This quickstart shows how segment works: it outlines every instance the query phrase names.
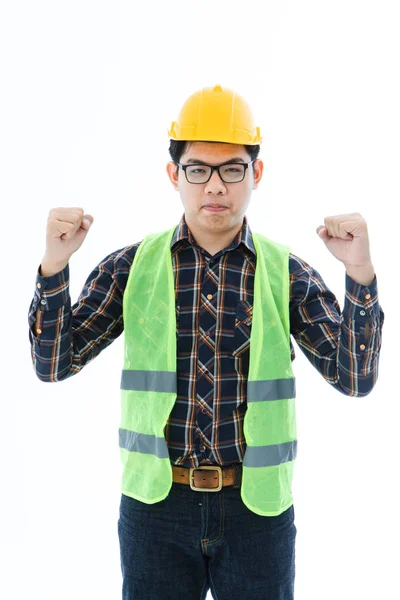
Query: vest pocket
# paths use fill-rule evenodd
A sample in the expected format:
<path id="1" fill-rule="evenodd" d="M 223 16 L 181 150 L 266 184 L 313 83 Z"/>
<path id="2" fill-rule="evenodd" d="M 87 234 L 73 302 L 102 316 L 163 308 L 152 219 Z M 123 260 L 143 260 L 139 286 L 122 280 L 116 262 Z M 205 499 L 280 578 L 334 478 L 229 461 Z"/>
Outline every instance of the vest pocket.
<path id="1" fill-rule="evenodd" d="M 252 319 L 252 304 L 246 300 L 238 301 L 236 308 L 235 321 L 233 357 L 241 357 L 249 350 Z"/>

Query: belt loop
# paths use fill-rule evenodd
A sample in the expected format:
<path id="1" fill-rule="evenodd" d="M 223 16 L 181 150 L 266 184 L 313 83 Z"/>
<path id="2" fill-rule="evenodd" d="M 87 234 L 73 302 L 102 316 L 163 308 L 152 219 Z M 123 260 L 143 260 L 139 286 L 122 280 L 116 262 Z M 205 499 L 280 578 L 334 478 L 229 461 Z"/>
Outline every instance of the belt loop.
<path id="1" fill-rule="evenodd" d="M 240 487 L 241 485 L 242 463 L 234 463 L 235 471 L 235 481 L 233 485 L 233 489 L 241 488 Z"/>

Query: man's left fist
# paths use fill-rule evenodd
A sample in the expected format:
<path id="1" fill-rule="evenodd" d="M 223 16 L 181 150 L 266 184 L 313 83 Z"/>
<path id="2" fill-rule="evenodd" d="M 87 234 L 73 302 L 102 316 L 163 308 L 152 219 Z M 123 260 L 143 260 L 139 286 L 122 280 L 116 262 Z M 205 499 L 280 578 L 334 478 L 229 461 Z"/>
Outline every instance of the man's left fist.
<path id="1" fill-rule="evenodd" d="M 324 242 L 331 253 L 348 268 L 355 268 L 364 267 L 372 264 L 370 253 L 369 240 L 367 227 L 367 223 L 360 213 L 349 213 L 324 218 L 325 226 L 320 225 L 316 231 Z"/>

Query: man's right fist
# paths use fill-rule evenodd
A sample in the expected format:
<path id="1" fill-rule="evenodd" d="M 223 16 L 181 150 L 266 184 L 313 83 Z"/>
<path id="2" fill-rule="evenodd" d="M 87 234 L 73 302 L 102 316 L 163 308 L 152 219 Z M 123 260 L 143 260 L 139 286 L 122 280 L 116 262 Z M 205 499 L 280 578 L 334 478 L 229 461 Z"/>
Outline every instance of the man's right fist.
<path id="1" fill-rule="evenodd" d="M 46 233 L 46 247 L 45 254 L 42 261 L 42 273 L 44 276 L 43 269 L 45 265 L 45 270 L 55 272 L 61 271 L 67 264 L 72 254 L 78 250 L 85 239 L 90 227 L 94 220 L 93 216 L 84 213 L 84 209 L 76 207 L 61 208 L 51 208 L 48 218 Z"/>

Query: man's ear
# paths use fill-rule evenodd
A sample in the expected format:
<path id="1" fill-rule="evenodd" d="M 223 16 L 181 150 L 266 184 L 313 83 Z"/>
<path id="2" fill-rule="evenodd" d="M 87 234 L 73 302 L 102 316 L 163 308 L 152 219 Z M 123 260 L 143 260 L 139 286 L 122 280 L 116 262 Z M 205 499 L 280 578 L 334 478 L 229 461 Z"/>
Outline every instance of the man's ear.
<path id="1" fill-rule="evenodd" d="M 256 159 L 254 163 L 253 164 L 253 179 L 254 177 L 253 189 L 257 189 L 260 182 L 262 178 L 264 165 L 261 159 Z"/>
<path id="2" fill-rule="evenodd" d="M 178 166 L 173 161 L 169 161 L 166 166 L 167 173 L 170 180 L 176 191 L 179 188 L 178 181 L 179 176 L 178 171 Z"/>

